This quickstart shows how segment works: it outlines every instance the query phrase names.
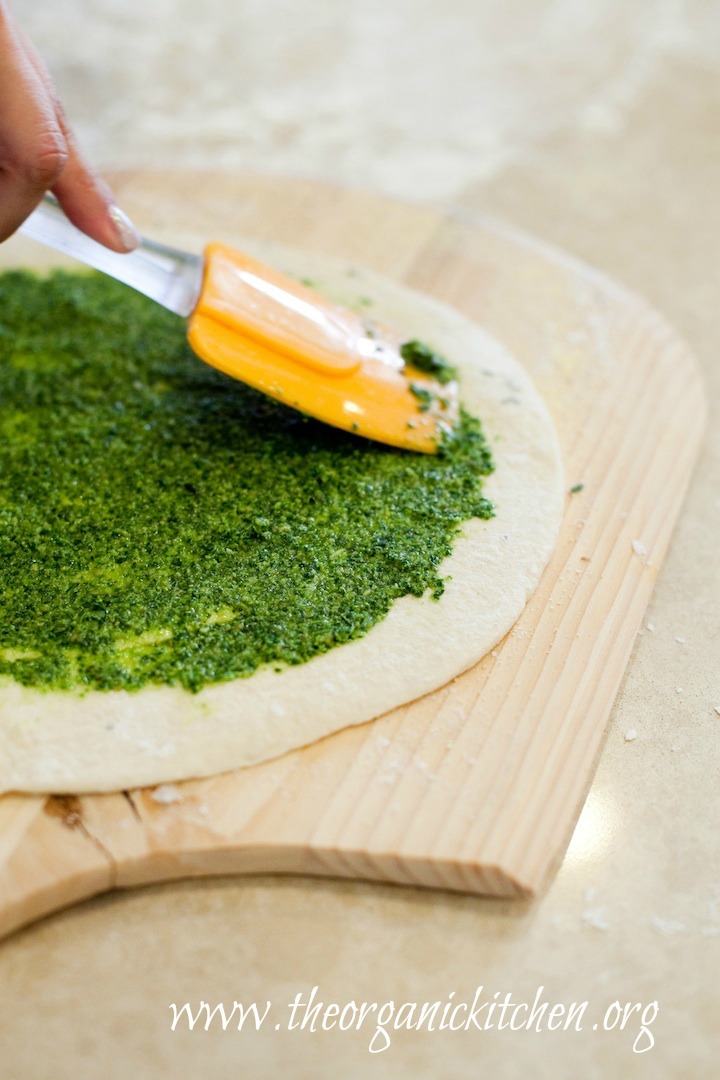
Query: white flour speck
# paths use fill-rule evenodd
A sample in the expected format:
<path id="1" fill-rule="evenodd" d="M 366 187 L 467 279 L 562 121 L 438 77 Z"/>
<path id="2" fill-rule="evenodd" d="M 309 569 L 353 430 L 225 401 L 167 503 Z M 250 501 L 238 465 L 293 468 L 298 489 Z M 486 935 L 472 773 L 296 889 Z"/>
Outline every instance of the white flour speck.
<path id="1" fill-rule="evenodd" d="M 182 800 L 182 795 L 180 791 L 175 785 L 169 784 L 163 784 L 158 787 L 152 792 L 150 796 L 153 801 L 162 804 L 171 804 Z"/>
<path id="2" fill-rule="evenodd" d="M 675 920 L 652 916 L 650 919 L 650 925 L 654 930 L 664 936 L 671 936 L 679 933 L 683 933 L 686 929 L 685 924 Z"/>
<path id="3" fill-rule="evenodd" d="M 604 908 L 599 907 L 588 909 L 582 913 L 582 921 L 588 927 L 602 931 L 606 931 L 610 929 L 610 924 L 606 917 Z"/>

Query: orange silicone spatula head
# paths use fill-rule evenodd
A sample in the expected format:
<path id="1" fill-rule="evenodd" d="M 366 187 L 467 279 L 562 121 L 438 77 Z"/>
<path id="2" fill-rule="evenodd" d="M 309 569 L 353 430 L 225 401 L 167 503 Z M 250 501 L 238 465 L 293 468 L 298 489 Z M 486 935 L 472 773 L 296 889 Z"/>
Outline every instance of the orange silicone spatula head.
<path id="1" fill-rule="evenodd" d="M 212 242 L 205 250 L 205 271 L 201 295 L 188 323 L 188 339 L 193 349 L 204 361 L 294 408 L 334 426 L 401 448 L 433 454 L 458 419 L 457 387 L 453 381 L 442 381 L 406 362 L 402 354 L 413 357 L 393 332 L 373 327 L 372 331 L 355 312 L 333 303 L 311 289 L 227 245 Z"/>

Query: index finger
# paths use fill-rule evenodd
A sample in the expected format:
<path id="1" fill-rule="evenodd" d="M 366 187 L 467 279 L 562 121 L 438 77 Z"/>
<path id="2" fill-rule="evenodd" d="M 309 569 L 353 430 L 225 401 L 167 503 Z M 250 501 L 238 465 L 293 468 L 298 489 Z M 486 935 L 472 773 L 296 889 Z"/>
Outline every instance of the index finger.
<path id="1" fill-rule="evenodd" d="M 54 109 L 57 123 L 65 141 L 67 160 L 61 172 L 50 187 L 70 221 L 79 229 L 108 248 L 120 252 L 127 252 L 136 248 L 141 239 L 131 222 L 115 203 L 111 188 L 93 169 L 82 154 L 75 135 L 67 120 L 49 71 L 31 41 L 22 34 L 28 57 L 37 75 L 42 81 Z"/>
<path id="2" fill-rule="evenodd" d="M 37 205 L 45 191 L 57 183 L 69 158 L 67 143 L 52 102 L 42 81 L 24 48 L 22 40 L 7 15 L 4 5 L 0 5 L 0 59 L 3 77 L 0 81 L 0 240 L 13 233 Z"/>

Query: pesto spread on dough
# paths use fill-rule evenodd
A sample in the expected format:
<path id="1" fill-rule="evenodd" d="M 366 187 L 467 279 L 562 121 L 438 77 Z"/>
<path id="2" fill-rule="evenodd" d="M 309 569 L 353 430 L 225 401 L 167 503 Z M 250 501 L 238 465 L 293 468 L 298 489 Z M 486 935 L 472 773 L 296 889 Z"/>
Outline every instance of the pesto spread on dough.
<path id="1" fill-rule="evenodd" d="M 100 274 L 58 272 L 42 280 L 24 271 L 0 275 L 0 674 L 29 686 L 59 689 L 134 689 L 150 683 L 179 684 L 194 692 L 206 684 L 249 675 L 261 665 L 297 664 L 368 632 L 401 596 L 443 593 L 439 568 L 464 520 L 493 515 L 481 486 L 493 463 L 478 421 L 464 412 L 454 438 L 436 455 L 420 455 L 381 446 L 301 416 L 199 361 L 186 343 L 184 321 Z"/>

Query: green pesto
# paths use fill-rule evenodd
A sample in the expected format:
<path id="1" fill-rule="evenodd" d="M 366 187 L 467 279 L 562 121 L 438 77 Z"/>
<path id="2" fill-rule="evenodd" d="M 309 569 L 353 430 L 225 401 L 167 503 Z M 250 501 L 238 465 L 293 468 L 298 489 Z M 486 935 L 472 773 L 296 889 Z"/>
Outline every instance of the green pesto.
<path id="1" fill-rule="evenodd" d="M 421 412 L 429 411 L 434 401 L 434 396 L 433 392 L 420 384 L 410 383 L 410 391 L 418 402 L 418 410 Z"/>
<path id="2" fill-rule="evenodd" d="M 455 369 L 446 359 L 423 342 L 414 339 L 404 342 L 400 347 L 400 354 L 405 361 L 417 370 L 425 374 L 431 375 L 444 385 L 458 378 Z"/>
<path id="3" fill-rule="evenodd" d="M 193 692 L 209 683 L 249 675 L 261 665 L 295 665 L 368 632 L 404 594 L 440 596 L 444 586 L 438 570 L 464 520 L 493 515 L 481 486 L 493 463 L 478 421 L 464 412 L 457 432 L 438 456 L 418 455 L 386 447 L 312 421 L 200 363 L 186 344 L 184 321 L 100 274 L 56 272 L 45 281 L 16 270 L 0 276 L 0 673 L 29 686 L 65 689 L 134 689 L 150 683 L 179 684 Z"/>

